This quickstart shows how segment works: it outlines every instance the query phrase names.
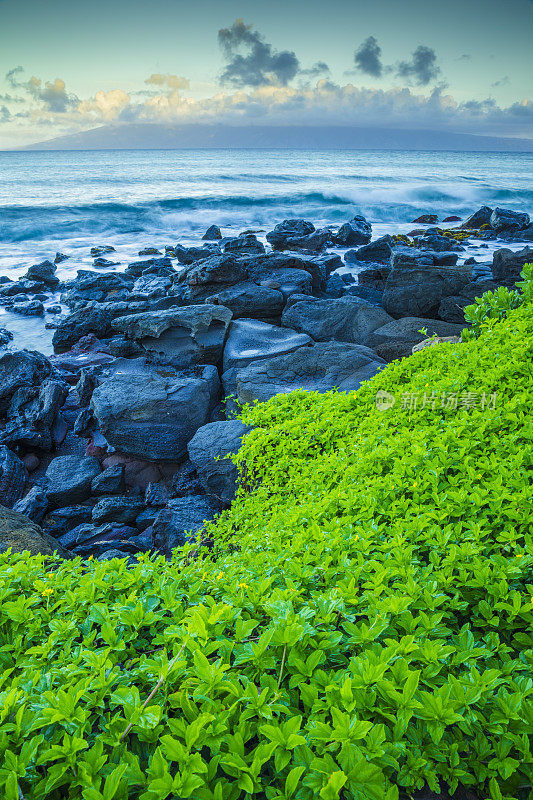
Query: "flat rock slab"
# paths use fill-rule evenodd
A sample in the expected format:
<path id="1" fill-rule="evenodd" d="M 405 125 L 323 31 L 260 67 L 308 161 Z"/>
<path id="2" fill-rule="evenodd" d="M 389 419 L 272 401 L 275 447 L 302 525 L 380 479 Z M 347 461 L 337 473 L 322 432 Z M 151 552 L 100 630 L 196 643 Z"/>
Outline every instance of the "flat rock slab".
<path id="1" fill-rule="evenodd" d="M 224 372 L 234 367 L 243 367 L 255 360 L 275 357 L 275 356 L 290 352 L 312 342 L 308 335 L 299 333 L 266 323 L 250 319 L 244 319 L 232 322 L 224 350 L 223 361 L 223 368 Z"/>
<path id="2" fill-rule="evenodd" d="M 310 347 L 304 347 L 292 353 L 263 361 L 257 361 L 236 372 L 236 386 L 238 398 L 241 403 L 264 402 L 276 395 L 303 389 L 322 393 L 335 389 L 342 391 L 350 391 L 357 390 L 363 381 L 371 378 L 386 365 L 385 361 L 377 356 L 375 352 L 367 347 L 354 344 L 335 342 L 322 342 Z"/>

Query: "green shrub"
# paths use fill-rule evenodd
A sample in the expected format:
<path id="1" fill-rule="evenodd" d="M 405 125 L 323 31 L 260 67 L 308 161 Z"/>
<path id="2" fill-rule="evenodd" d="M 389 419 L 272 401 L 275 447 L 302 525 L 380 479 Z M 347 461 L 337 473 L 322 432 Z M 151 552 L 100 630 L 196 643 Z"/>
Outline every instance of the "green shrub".
<path id="1" fill-rule="evenodd" d="M 245 418 L 255 426 L 238 456 L 244 481 L 236 502 L 209 529 L 214 549 L 176 552 L 171 563 L 142 556 L 131 569 L 125 562 L 65 562 L 24 555 L 0 556 L 0 756 L 0 795 L 7 800 L 25 799 L 156 800 L 160 798 L 302 800 L 396 800 L 420 787 L 469 786 L 484 800 L 531 798 L 533 711 L 533 507 L 530 481 L 533 356 L 533 306 L 524 305 L 468 343 L 435 345 L 392 365 L 352 394 L 296 392 L 248 409 Z M 376 407 L 377 392 L 392 405 L 383 412 Z"/>
<path id="2" fill-rule="evenodd" d="M 495 292 L 489 291 L 484 293 L 481 297 L 477 298 L 474 304 L 465 307 L 464 312 L 465 320 L 472 325 L 462 333 L 463 341 L 468 341 L 479 336 L 484 329 L 507 316 L 510 310 L 520 307 L 524 303 L 533 303 L 533 264 L 526 264 L 521 273 L 522 281 L 516 283 L 516 290 L 501 286 Z"/>

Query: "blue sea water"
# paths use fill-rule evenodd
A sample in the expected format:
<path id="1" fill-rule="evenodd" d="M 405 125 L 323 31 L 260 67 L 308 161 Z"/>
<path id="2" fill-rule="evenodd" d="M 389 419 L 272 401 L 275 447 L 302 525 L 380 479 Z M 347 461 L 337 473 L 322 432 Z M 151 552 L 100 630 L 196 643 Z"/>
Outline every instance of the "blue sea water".
<path id="1" fill-rule="evenodd" d="M 437 213 L 440 220 L 451 214 L 464 218 L 483 204 L 527 211 L 533 216 L 533 153 L 487 153 L 362 151 L 185 150 L 171 151 L 0 152 L 0 274 L 18 278 L 32 264 L 54 256 L 58 250 L 71 256 L 57 268 L 60 279 L 74 276 L 78 268 L 92 268 L 89 250 L 92 245 L 111 244 L 118 250 L 114 257 L 123 269 L 143 247 L 197 243 L 207 226 L 218 223 L 226 236 L 251 228 L 267 231 L 286 217 L 304 217 L 319 226 L 342 223 L 359 212 L 372 222 L 374 236 L 411 230 L 413 220 L 422 213 Z M 27 320 L 15 323 L 20 326 L 38 325 Z"/>

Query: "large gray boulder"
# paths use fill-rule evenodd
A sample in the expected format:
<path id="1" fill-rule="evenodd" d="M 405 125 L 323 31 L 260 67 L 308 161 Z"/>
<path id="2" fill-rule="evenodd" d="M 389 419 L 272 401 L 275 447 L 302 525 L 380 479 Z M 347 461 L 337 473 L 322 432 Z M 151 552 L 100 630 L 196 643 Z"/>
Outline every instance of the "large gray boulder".
<path id="1" fill-rule="evenodd" d="M 168 505 L 160 511 L 153 524 L 152 531 L 154 546 L 169 558 L 174 548 L 182 546 L 187 542 L 192 540 L 197 533 L 204 527 L 205 522 L 213 519 L 216 513 L 206 498 L 198 495 L 179 498 L 169 501 Z"/>
<path id="2" fill-rule="evenodd" d="M 500 208 L 495 208 L 491 215 L 490 220 L 491 227 L 498 232 L 515 232 L 528 226 L 530 221 L 529 214 L 522 212 L 518 212 Z"/>
<path id="3" fill-rule="evenodd" d="M 311 343 L 310 337 L 304 334 L 300 334 L 264 322 L 248 319 L 242 319 L 231 323 L 223 357 L 223 372 L 232 368 L 245 366 L 255 360 L 274 357 L 281 354 L 290 352 L 300 347 Z"/>
<path id="4" fill-rule="evenodd" d="M 280 317 L 284 304 L 284 296 L 281 291 L 267 286 L 261 286 L 250 281 L 246 281 L 225 288 L 206 298 L 206 303 L 217 303 L 231 311 L 234 318 L 247 317 L 258 319 L 271 319 Z"/>
<path id="5" fill-rule="evenodd" d="M 179 461 L 186 453 L 187 445 L 197 429 L 208 422 L 210 413 L 219 400 L 220 384 L 216 368 L 210 365 L 197 368 L 185 373 L 170 368 L 162 369 L 157 368 L 113 374 L 99 385 L 93 393 L 91 405 L 101 431 L 110 445 L 124 453 L 144 460 L 165 461 Z"/>
<path id="6" fill-rule="evenodd" d="M 236 378 L 237 395 L 240 403 L 264 402 L 278 394 L 283 394 L 302 389 L 323 393 L 335 389 L 342 391 L 350 391 L 357 390 L 363 381 L 372 378 L 386 363 L 370 348 L 355 344 L 336 342 L 321 342 L 309 347 L 304 347 L 292 353 L 267 360 L 254 362 L 248 366 L 237 371 Z"/>
<path id="7" fill-rule="evenodd" d="M 329 231 L 325 230 L 318 231 L 311 222 L 300 219 L 287 219 L 281 223 L 277 224 L 273 230 L 266 234 L 266 238 L 274 250 L 305 250 L 315 252 L 319 252 L 323 250 L 329 239 L 330 235 Z"/>
<path id="8" fill-rule="evenodd" d="M 100 338 L 105 338 L 113 334 L 111 323 L 115 315 L 113 311 L 99 303 L 92 302 L 73 312 L 60 322 L 53 335 L 52 344 L 56 353 L 65 352 L 81 338 L 90 333 L 96 334 Z"/>
<path id="9" fill-rule="evenodd" d="M 22 497 L 25 483 L 25 474 L 23 462 L 10 450 L 3 444 L 0 448 L 0 504 L 11 508 Z"/>
<path id="10" fill-rule="evenodd" d="M 361 215 L 355 215 L 353 219 L 341 226 L 337 233 L 332 236 L 332 241 L 336 244 L 346 247 L 351 247 L 366 244 L 370 242 L 372 233 L 372 225 Z"/>
<path id="11" fill-rule="evenodd" d="M 196 364 L 216 364 L 220 361 L 227 332 L 232 316 L 232 311 L 224 306 L 208 303 L 177 308 L 165 311 L 155 311 L 119 317 L 112 322 L 113 329 L 134 341 L 155 360 L 181 367 L 186 367 Z"/>
<path id="12" fill-rule="evenodd" d="M 267 263 L 263 262 L 249 267 L 250 278 L 257 284 L 280 292 L 285 300 L 293 294 L 299 294 L 312 295 L 313 279 L 310 272 L 303 269 L 286 267 L 282 268 L 269 267 Z"/>
<path id="13" fill-rule="evenodd" d="M 464 328 L 464 323 L 456 324 L 436 319 L 431 319 L 416 317 L 405 317 L 393 321 L 377 329 L 373 333 L 369 344 L 384 360 L 388 362 L 411 355 L 413 346 L 434 335 L 440 337 L 459 336 Z"/>
<path id="14" fill-rule="evenodd" d="M 63 507 L 83 502 L 88 499 L 91 493 L 91 482 L 101 471 L 100 464 L 96 458 L 89 456 L 80 458 L 75 455 L 65 455 L 57 457 L 51 461 L 46 471 L 44 487 L 50 506 L 57 507 Z"/>
<path id="15" fill-rule="evenodd" d="M 509 249 L 505 248 L 496 251 L 493 256 L 492 272 L 495 280 L 504 283 L 513 283 L 520 278 L 520 274 L 525 264 L 533 262 L 533 248 L 526 247 L 521 250 L 515 252 Z"/>
<path id="16" fill-rule="evenodd" d="M 229 254 L 211 255 L 199 264 L 191 268 L 186 274 L 185 281 L 190 287 L 199 287 L 214 283 L 228 284 L 232 285 L 246 279 L 248 275 L 245 264 L 234 255 L 230 253 Z"/>
<path id="17" fill-rule="evenodd" d="M 237 469 L 232 460 L 225 457 L 230 454 L 236 453 L 241 446 L 244 435 L 252 429 L 238 420 L 231 420 L 209 423 L 198 430 L 188 446 L 189 456 L 197 471 L 199 478 L 206 493 L 226 504 L 231 502 L 235 495 L 237 478 Z"/>
<path id="18" fill-rule="evenodd" d="M 316 341 L 338 341 L 365 345 L 372 331 L 390 321 L 391 317 L 382 309 L 358 297 L 350 296 L 344 296 L 337 299 L 322 300 L 315 302 L 303 302 L 296 303 L 286 310 L 282 317 L 282 325 L 310 336 Z"/>
<path id="19" fill-rule="evenodd" d="M 25 276 L 26 280 L 36 281 L 43 284 L 48 288 L 53 290 L 58 286 L 60 282 L 56 275 L 56 266 L 48 260 L 31 266 L 28 270 Z"/>
<path id="20" fill-rule="evenodd" d="M 91 301 L 96 302 L 115 301 L 127 299 L 129 292 L 134 284 L 132 278 L 122 273 L 113 273 L 103 274 L 87 270 L 78 270 L 77 276 L 68 286 L 67 290 L 62 295 L 62 301 L 71 307 L 79 303 L 85 303 Z"/>
<path id="21" fill-rule="evenodd" d="M 32 555 L 42 555 L 51 556 L 55 553 L 64 558 L 72 558 L 71 554 L 67 551 L 55 540 L 50 536 L 42 531 L 33 521 L 23 514 L 0 505 L 0 553 L 6 552 L 9 548 L 13 553 L 19 553 L 27 551 Z"/>
<path id="22" fill-rule="evenodd" d="M 383 306 L 388 313 L 395 317 L 411 316 L 436 317 L 441 301 L 446 297 L 460 294 L 462 288 L 471 281 L 472 271 L 470 266 L 442 266 L 422 260 L 416 253 L 411 256 L 400 252 L 392 257 L 392 269 L 386 281 L 383 296 Z"/>

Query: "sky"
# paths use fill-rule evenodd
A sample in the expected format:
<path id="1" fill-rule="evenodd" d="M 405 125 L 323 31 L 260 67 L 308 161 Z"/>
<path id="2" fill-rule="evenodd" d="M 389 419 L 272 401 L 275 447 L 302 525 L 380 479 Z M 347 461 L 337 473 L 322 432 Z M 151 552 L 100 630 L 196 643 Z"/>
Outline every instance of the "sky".
<path id="1" fill-rule="evenodd" d="M 244 125 L 259 124 L 381 125 L 388 128 L 419 128 L 533 138 L 533 0 L 447 0 L 446 4 L 425 0 L 273 0 L 269 2 L 222 0 L 90 0 L 0 0 L 0 147 L 19 146 L 112 123 L 153 122 L 212 122 Z"/>

